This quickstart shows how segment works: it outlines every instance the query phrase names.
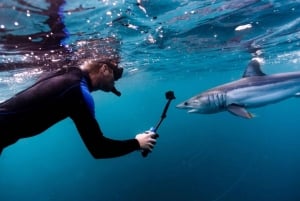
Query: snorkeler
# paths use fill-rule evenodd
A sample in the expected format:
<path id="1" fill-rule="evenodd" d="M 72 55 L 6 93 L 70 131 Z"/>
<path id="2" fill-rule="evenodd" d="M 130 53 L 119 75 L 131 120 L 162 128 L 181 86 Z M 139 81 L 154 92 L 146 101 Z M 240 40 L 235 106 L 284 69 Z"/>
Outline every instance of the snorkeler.
<path id="1" fill-rule="evenodd" d="M 82 139 L 92 156 L 96 158 L 108 158 L 121 156 L 132 152 L 138 150 L 149 152 L 155 146 L 157 134 L 152 131 L 149 131 L 136 135 L 134 139 L 122 140 L 116 140 L 110 139 L 104 136 L 95 117 L 94 101 L 91 94 L 92 91 L 100 90 L 113 93 L 119 96 L 122 94 L 114 87 L 115 81 L 121 78 L 124 69 L 118 66 L 119 60 L 118 54 L 115 51 L 114 44 L 118 44 L 115 39 L 109 38 L 85 41 L 79 41 L 74 52 L 70 51 L 62 44 L 68 35 L 63 22 L 62 11 L 65 0 L 47 0 L 50 4 L 48 10 L 41 10 L 39 14 L 45 14 L 49 17 L 45 22 L 49 27 L 51 31 L 21 36 L 9 34 L 1 38 L 2 49 L 11 50 L 16 50 L 21 53 L 25 54 L 29 52 L 34 52 L 34 56 L 27 63 L 1 64 L 1 70 L 14 69 L 16 65 L 24 67 L 38 66 L 45 67 L 48 72 L 43 74 L 37 82 L 30 87 L 22 91 L 11 98 L 0 104 L 0 155 L 4 148 L 13 144 L 20 139 L 37 135 L 41 133 L 53 125 L 62 120 L 69 117 L 73 120 Z M 27 6 L 34 6 L 27 4 Z"/>
<path id="2" fill-rule="evenodd" d="M 68 117 L 72 119 L 76 126 L 84 143 L 94 158 L 108 158 L 121 156 L 137 150 L 145 151 L 143 150 L 151 151 L 155 144 L 157 135 L 151 131 L 135 135 L 135 139 L 121 140 L 115 140 L 104 137 L 95 117 L 94 101 L 91 95 L 91 91 L 101 90 L 107 92 L 112 92 L 118 96 L 122 95 L 114 86 L 115 81 L 122 77 L 123 68 L 120 68 L 115 60 L 105 59 L 99 59 L 97 60 L 87 60 L 78 68 L 76 67 L 64 68 L 42 75 L 40 79 L 33 85 L 4 102 L 0 104 L 0 154 L 5 147 L 13 144 L 22 138 L 34 136 L 44 131 L 56 123 Z"/>

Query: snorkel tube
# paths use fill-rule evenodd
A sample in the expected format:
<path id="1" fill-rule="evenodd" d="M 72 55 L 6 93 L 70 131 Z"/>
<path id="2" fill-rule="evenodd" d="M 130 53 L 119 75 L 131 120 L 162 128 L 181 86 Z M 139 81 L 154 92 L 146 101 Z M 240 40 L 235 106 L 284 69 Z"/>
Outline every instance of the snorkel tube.
<path id="1" fill-rule="evenodd" d="M 168 100 L 165 106 L 160 119 L 156 126 L 155 127 L 151 127 L 150 130 L 151 131 L 155 132 L 156 134 L 156 132 L 164 119 L 166 118 L 166 114 L 170 104 L 173 99 L 175 99 L 175 96 L 173 91 L 167 91 L 165 94 L 166 99 Z M 148 157 L 146 156 L 148 155 L 150 151 L 147 150 L 143 150 L 142 152 L 142 156 L 144 157 Z M 156 138 L 159 136 L 154 137 Z"/>

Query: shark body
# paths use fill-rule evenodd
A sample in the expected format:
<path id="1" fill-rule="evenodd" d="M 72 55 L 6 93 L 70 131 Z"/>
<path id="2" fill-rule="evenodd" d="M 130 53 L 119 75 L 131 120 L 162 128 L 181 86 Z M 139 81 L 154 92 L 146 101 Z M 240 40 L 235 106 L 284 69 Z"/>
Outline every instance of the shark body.
<path id="1" fill-rule="evenodd" d="M 293 97 L 300 96 L 300 72 L 280 73 L 279 74 L 267 75 L 261 71 L 260 65 L 257 60 L 252 60 L 248 65 L 241 79 L 221 85 L 203 92 L 177 105 L 176 107 L 182 109 L 187 109 L 189 113 L 194 113 L 209 114 L 224 111 L 228 111 L 237 116 L 250 119 L 254 116 L 251 113 L 247 111 L 247 108 L 252 108 L 259 107 L 274 103 Z"/>

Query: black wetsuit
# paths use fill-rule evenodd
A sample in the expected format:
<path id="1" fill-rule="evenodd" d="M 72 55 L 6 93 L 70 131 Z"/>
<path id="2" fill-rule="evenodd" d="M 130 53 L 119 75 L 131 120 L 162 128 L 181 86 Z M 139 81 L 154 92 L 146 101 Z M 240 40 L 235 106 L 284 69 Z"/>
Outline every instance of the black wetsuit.
<path id="1" fill-rule="evenodd" d="M 60 70 L 43 75 L 35 84 L 4 102 L 0 104 L 0 155 L 2 149 L 14 143 L 21 138 L 30 137 L 38 134 L 45 130 L 54 124 L 68 117 L 73 120 L 86 146 L 92 155 L 96 158 L 107 158 L 121 156 L 139 149 L 139 144 L 136 139 L 124 140 L 114 140 L 104 137 L 96 120 L 94 114 L 94 104 L 93 99 L 90 93 L 90 80 L 80 69 L 74 67 Z"/>

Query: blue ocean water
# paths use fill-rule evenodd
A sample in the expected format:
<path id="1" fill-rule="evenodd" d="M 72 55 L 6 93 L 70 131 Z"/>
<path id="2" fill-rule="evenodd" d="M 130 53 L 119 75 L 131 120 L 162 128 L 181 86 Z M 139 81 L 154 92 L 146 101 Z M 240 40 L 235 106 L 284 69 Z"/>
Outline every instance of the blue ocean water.
<path id="1" fill-rule="evenodd" d="M 0 0 L 0 78 L 1 102 L 33 83 L 42 71 L 48 70 L 49 65 L 60 65 L 66 58 L 64 48 L 70 49 L 75 48 L 79 41 L 107 38 L 117 38 L 121 64 L 125 69 L 124 77 L 117 83 L 117 88 L 123 93 L 120 98 L 100 91 L 93 94 L 96 102 L 96 115 L 106 136 L 118 139 L 132 138 L 138 133 L 148 129 L 157 123 L 166 102 L 165 91 L 173 90 L 176 97 L 168 111 L 167 116 L 158 131 L 160 137 L 154 151 L 145 159 L 137 152 L 116 159 L 94 160 L 84 146 L 71 120 L 67 119 L 52 127 L 40 135 L 22 140 L 3 151 L 0 160 L 0 201 L 29 201 L 33 200 L 50 201 L 137 201 L 169 200 L 180 201 L 300 201 L 300 187 L 300 140 L 298 128 L 300 110 L 299 99 L 294 98 L 260 108 L 250 110 L 257 116 L 249 121 L 224 112 L 210 115 L 190 114 L 175 108 L 176 104 L 206 89 L 240 78 L 248 62 L 253 58 L 260 58 L 263 62 L 263 71 L 268 74 L 292 71 L 299 71 L 300 55 L 300 0 L 205 0 L 201 1 L 173 0 L 128 0 L 91 0 L 87 1 L 79 0 Z M 58 30 L 47 21 L 51 15 L 61 19 Z M 44 38 L 51 38 L 53 33 L 58 39 L 48 44 Z M 99 46 L 89 46 L 88 51 L 95 51 Z M 100 48 L 107 48 L 101 42 Z"/>

